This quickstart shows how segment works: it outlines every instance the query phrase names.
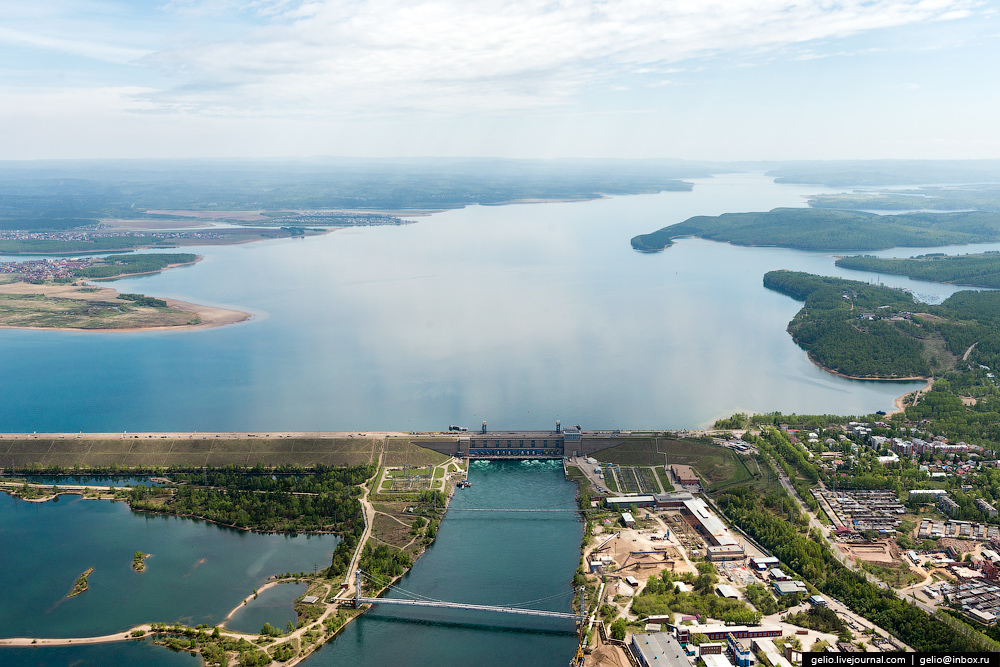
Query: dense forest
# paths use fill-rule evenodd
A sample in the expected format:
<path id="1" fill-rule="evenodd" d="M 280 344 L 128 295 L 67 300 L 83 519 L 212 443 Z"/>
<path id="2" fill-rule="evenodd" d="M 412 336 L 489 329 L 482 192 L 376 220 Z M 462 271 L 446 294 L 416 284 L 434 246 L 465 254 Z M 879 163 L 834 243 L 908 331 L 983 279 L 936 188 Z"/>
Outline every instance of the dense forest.
<path id="1" fill-rule="evenodd" d="M 908 259 L 888 259 L 869 256 L 856 256 L 840 258 L 835 262 L 838 267 L 881 273 L 903 275 L 915 279 L 960 285 L 994 288 L 1000 288 L 1000 252 L 991 251 L 986 253 L 951 256 L 940 254 L 924 255 Z"/>
<path id="2" fill-rule="evenodd" d="M 795 341 L 809 352 L 810 358 L 825 367 L 848 376 L 882 378 L 924 376 L 931 374 L 932 366 L 925 357 L 923 340 L 931 335 L 922 328 L 921 320 L 910 315 L 917 305 L 911 295 L 900 290 L 853 281 L 788 271 L 771 271 L 764 276 L 764 286 L 806 302 L 787 328 Z"/>
<path id="3" fill-rule="evenodd" d="M 302 475 L 277 475 L 266 473 L 260 468 L 247 469 L 234 467 L 176 476 L 175 480 L 182 482 L 170 498 L 168 489 L 137 486 L 128 493 L 128 500 L 133 509 L 204 518 L 214 522 L 252 530 L 286 532 L 335 532 L 360 536 L 364 528 L 361 504 L 357 497 L 362 492 L 358 485 L 375 474 L 374 467 L 365 465 L 340 468 L 317 467 L 315 472 Z"/>
<path id="4" fill-rule="evenodd" d="M 924 396 L 918 404 L 906 408 L 909 419 L 933 419 L 942 434 L 975 442 L 1000 440 L 1000 388 L 991 369 L 1000 368 L 1000 291 L 958 291 L 939 305 L 917 304 L 906 291 L 841 279 L 787 271 L 776 271 L 765 274 L 764 285 L 806 303 L 788 326 L 794 340 L 808 351 L 812 359 L 826 368 L 852 376 L 877 377 L 933 376 L 939 378 L 930 394 Z M 976 399 L 964 404 L 959 396 Z"/>
<path id="5" fill-rule="evenodd" d="M 191 253 L 165 253 L 163 254 L 129 254 L 106 256 L 91 266 L 74 269 L 76 277 L 95 279 L 108 278 L 129 274 L 151 273 L 159 271 L 171 265 L 192 263 L 197 260 L 198 256 Z"/>
<path id="6" fill-rule="evenodd" d="M 673 238 L 690 236 L 748 246 L 774 246 L 810 250 L 877 250 L 900 246 L 923 247 L 965 243 L 980 243 L 1000 240 L 1000 212 L 915 213 L 900 215 L 886 215 L 857 211 L 799 208 L 778 208 L 769 212 L 729 213 L 718 216 L 697 216 L 649 234 L 638 235 L 632 239 L 632 248 L 645 252 L 656 252 L 670 245 Z"/>

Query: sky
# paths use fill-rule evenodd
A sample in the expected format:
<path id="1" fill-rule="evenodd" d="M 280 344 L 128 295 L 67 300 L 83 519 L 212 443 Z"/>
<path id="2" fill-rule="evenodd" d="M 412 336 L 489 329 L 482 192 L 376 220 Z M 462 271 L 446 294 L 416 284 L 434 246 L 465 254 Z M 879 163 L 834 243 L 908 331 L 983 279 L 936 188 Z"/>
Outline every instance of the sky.
<path id="1" fill-rule="evenodd" d="M 1000 0 L 33 0 L 0 3 L 0 159 L 370 156 L 440 156 L 674 158 L 705 160 L 932 158 L 1000 158 Z"/>

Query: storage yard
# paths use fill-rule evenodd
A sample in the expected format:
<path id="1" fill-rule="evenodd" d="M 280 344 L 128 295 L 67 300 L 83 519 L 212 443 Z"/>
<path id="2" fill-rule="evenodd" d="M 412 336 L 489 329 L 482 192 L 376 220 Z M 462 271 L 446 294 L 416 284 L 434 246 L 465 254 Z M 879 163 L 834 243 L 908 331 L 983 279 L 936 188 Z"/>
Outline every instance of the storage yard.
<path id="1" fill-rule="evenodd" d="M 893 491 L 872 490 L 838 491 L 814 489 L 812 492 L 836 527 L 843 527 L 855 532 L 870 530 L 883 531 L 894 533 L 901 523 L 901 516 L 907 512 Z"/>

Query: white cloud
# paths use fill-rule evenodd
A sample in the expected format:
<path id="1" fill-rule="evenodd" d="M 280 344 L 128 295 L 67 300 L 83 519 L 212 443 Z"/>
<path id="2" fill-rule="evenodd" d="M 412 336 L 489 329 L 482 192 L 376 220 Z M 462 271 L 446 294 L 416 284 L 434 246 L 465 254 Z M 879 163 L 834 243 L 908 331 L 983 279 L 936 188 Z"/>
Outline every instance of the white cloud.
<path id="1" fill-rule="evenodd" d="M 253 26 L 239 39 L 189 43 L 145 56 L 140 62 L 179 78 L 184 83 L 145 98 L 165 108 L 254 114 L 351 115 L 410 109 L 479 113 L 559 105 L 594 83 L 612 84 L 619 75 L 647 72 L 660 75 L 670 64 L 707 55 L 751 53 L 876 29 L 953 17 L 976 8 L 975 0 L 677 0 L 610 0 L 599 3 L 580 0 L 483 0 L 474 4 L 463 0 L 259 0 L 239 4 L 240 10 L 267 18 L 265 24 Z M 168 8 L 180 12 L 232 11 L 234 0 L 172 0 Z"/>

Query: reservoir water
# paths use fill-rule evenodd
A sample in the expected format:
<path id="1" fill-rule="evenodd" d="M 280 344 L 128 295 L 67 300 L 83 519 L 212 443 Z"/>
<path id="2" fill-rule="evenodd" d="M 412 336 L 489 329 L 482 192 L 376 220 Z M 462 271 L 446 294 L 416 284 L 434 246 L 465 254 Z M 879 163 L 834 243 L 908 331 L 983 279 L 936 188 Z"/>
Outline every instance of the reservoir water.
<path id="1" fill-rule="evenodd" d="M 518 429 L 549 427 L 556 418 L 588 428 L 696 427 L 738 410 L 855 414 L 890 408 L 895 397 L 920 385 L 849 381 L 814 368 L 784 329 L 801 304 L 761 286 L 765 271 L 784 268 L 827 274 L 859 276 L 834 267 L 830 253 L 739 247 L 687 238 L 662 253 L 646 255 L 631 250 L 629 238 L 698 215 L 804 205 L 804 196 L 821 188 L 777 184 L 752 173 L 697 180 L 693 191 L 610 198 L 590 202 L 474 207 L 415 218 L 415 224 L 340 230 L 325 236 L 193 249 L 206 258 L 198 264 L 113 283 L 118 289 L 255 312 L 255 321 L 211 330 L 149 333 L 89 333 L 0 330 L 1 402 L 0 431 L 427 430 L 458 424 Z M 901 278 L 882 279 L 935 299 L 955 289 Z"/>
<path id="2" fill-rule="evenodd" d="M 222 527 L 202 521 L 131 512 L 125 504 L 83 499 L 73 494 L 45 503 L 19 501 L 3 493 L 0 497 L 0 569 L 4 574 L 4 592 L 0 606 L 0 634 L 5 637 L 73 637 L 102 635 L 120 631 L 141 623 L 181 621 L 191 625 L 217 623 L 273 574 L 307 571 L 328 566 L 339 538 L 328 535 L 262 535 Z M 66 598 L 78 576 L 93 567 L 86 593 Z M 138 573 L 131 568 L 135 551 L 147 552 L 146 571 Z M 0 650 L 0 665 L 6 655 Z"/>

